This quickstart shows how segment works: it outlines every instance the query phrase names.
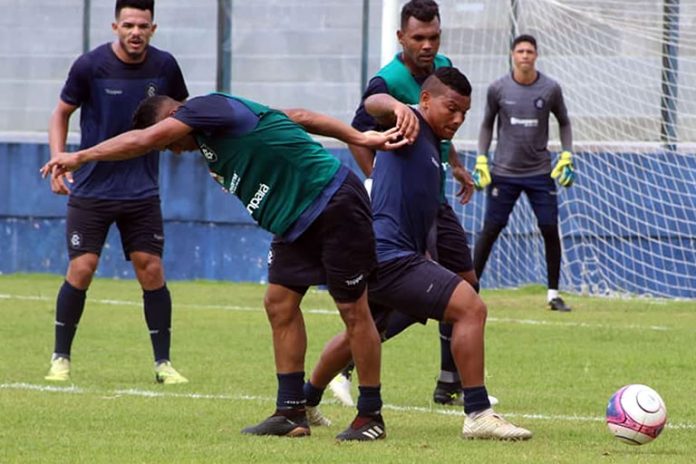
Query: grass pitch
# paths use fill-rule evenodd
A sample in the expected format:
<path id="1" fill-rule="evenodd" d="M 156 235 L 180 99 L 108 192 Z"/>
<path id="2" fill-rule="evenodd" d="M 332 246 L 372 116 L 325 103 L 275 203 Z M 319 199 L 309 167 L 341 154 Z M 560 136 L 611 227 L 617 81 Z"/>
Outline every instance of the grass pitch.
<path id="1" fill-rule="evenodd" d="M 63 277 L 51 275 L 0 275 L 0 463 L 290 463 L 411 463 L 692 463 L 696 437 L 696 408 L 693 395 L 696 384 L 696 304 L 692 301 L 620 300 L 566 296 L 574 311 L 564 315 L 545 310 L 545 291 L 539 287 L 482 293 L 489 308 L 486 343 L 488 388 L 502 403 L 495 409 L 536 434 L 530 442 L 514 443 L 460 440 L 463 413 L 460 408 L 435 406 L 430 398 L 439 369 L 439 345 L 435 323 L 414 327 L 383 346 L 382 388 L 388 439 L 377 443 L 336 443 L 333 437 L 351 421 L 355 411 L 335 403 L 328 391 L 321 409 L 335 422 L 331 428 L 313 427 L 311 437 L 300 439 L 247 437 L 239 431 L 273 412 L 276 388 L 270 330 L 262 306 L 263 285 L 212 282 L 169 282 L 174 304 L 173 364 L 191 380 L 190 384 L 164 387 L 155 383 L 149 339 L 142 313 L 140 292 L 136 282 L 97 279 L 88 293 L 87 305 L 74 346 L 72 384 L 64 385 L 43 381 L 53 344 L 54 300 Z M 607 399 L 616 389 L 628 383 L 645 383 L 658 391 L 668 405 L 669 425 L 655 442 L 639 447 L 626 446 L 610 436 L 603 419 Z M 311 292 L 303 306 L 309 337 L 307 371 L 313 366 L 324 343 L 343 327 L 327 293 Z"/>

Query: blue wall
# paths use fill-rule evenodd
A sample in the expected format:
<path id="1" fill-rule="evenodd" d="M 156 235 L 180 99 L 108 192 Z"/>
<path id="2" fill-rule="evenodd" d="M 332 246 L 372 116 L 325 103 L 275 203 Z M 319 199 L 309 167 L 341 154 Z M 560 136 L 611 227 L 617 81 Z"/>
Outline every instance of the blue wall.
<path id="1" fill-rule="evenodd" d="M 560 192 L 560 219 L 564 247 L 562 288 L 576 291 L 587 288 L 596 293 L 625 292 L 696 299 L 696 157 L 665 153 L 650 155 L 621 154 L 577 153 L 581 174 L 575 187 Z M 210 180 L 205 166 L 194 153 L 181 156 L 163 153 L 160 166 L 160 180 L 166 239 L 164 260 L 167 279 L 207 279 L 264 282 L 266 277 L 266 257 L 271 236 L 254 225 L 242 205 Z M 0 273 L 29 272 L 65 273 L 67 259 L 64 232 L 65 197 L 53 195 L 46 180 L 40 178 L 38 170 L 49 156 L 46 144 L 0 143 L 0 241 Z M 523 199 L 496 245 L 482 280 L 483 287 L 503 287 L 545 282 L 546 271 L 541 240 L 528 205 Z M 123 259 L 118 232 L 114 226 L 103 253 L 98 274 L 107 277 L 133 278 L 132 267 Z M 469 205 L 462 206 L 453 202 L 472 243 L 482 223 L 485 196 L 477 193 Z M 355 170 L 355 164 L 346 149 L 331 149 L 332 153 Z M 467 167 L 474 165 L 473 152 L 462 156 Z M 448 188 L 453 195 L 455 187 L 450 178 Z"/>
<path id="2" fill-rule="evenodd" d="M 196 154 L 190 153 L 178 157 L 166 152 L 161 155 L 160 168 L 160 190 L 165 227 L 165 271 L 168 279 L 207 279 L 263 282 L 266 278 L 266 259 L 271 235 L 257 227 L 239 201 L 225 192 L 211 180 L 205 165 Z M 43 144 L 0 143 L 0 171 L 5 179 L 0 184 L 0 239 L 3 244 L 0 250 L 0 273 L 35 272 L 64 273 L 68 262 L 65 240 L 64 220 L 67 197 L 52 194 L 48 181 L 40 178 L 39 169 L 49 157 L 48 146 Z M 98 275 L 108 277 L 133 278 L 134 274 L 130 264 L 124 260 L 117 228 L 113 225 L 100 261 Z M 345 163 L 357 169 L 346 148 L 333 151 Z"/>

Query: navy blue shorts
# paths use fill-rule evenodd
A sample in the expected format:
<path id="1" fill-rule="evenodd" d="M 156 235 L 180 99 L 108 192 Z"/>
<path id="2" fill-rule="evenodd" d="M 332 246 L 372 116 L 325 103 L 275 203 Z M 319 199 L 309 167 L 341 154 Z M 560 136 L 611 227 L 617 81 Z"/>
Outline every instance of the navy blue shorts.
<path id="1" fill-rule="evenodd" d="M 108 200 L 76 197 L 70 196 L 68 200 L 66 222 L 66 239 L 69 257 L 71 260 L 85 253 L 93 253 L 100 255 L 111 224 L 115 223 L 119 229 L 122 247 L 126 260 L 130 260 L 130 254 L 137 251 L 144 252 L 161 257 L 163 253 L 164 243 L 163 222 L 159 197 L 152 197 L 140 200 Z"/>
<path id="2" fill-rule="evenodd" d="M 270 283 L 281 285 L 299 293 L 303 294 L 309 286 L 326 284 L 329 292 L 336 302 L 343 303 L 354 302 L 363 294 L 369 277 L 376 265 L 375 239 L 372 227 L 372 215 L 369 197 L 362 183 L 354 173 L 350 172 L 341 186 L 333 196 L 322 213 L 316 218 L 305 232 L 292 242 L 286 242 L 278 237 L 273 238 L 268 261 L 268 279 Z"/>
<path id="3" fill-rule="evenodd" d="M 417 254 L 407 256 L 380 263 L 368 286 L 368 292 L 369 304 L 376 324 L 380 332 L 384 332 L 390 311 L 398 311 L 413 317 L 423 324 L 429 319 L 442 320 L 447 306 L 456 287 L 462 281 L 461 277 L 435 262 Z"/>
<path id="4" fill-rule="evenodd" d="M 485 222 L 505 226 L 517 200 L 522 192 L 526 194 L 536 217 L 538 225 L 556 225 L 558 221 L 558 210 L 556 184 L 549 174 L 536 175 L 538 176 L 522 177 L 492 176 L 492 182 L 488 188 Z"/>
<path id="5" fill-rule="evenodd" d="M 436 255 L 434 255 L 434 259 L 445 268 L 457 274 L 470 271 L 474 268 L 466 234 L 456 214 L 448 203 L 442 203 L 439 208 L 436 223 Z"/>

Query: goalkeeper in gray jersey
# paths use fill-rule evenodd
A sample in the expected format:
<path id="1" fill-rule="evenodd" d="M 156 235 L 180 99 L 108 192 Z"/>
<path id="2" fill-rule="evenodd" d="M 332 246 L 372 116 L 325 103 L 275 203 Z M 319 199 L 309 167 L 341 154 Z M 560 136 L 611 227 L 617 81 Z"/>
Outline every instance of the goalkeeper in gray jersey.
<path id="1" fill-rule="evenodd" d="M 511 48 L 513 71 L 492 83 L 488 88 L 486 107 L 478 142 L 479 153 L 473 175 L 476 189 L 488 189 L 484 226 L 477 239 L 474 254 L 475 272 L 480 279 L 493 246 L 500 233 L 505 226 L 516 202 L 523 191 L 527 195 L 537 220 L 545 245 L 548 286 L 548 302 L 550 309 L 567 312 L 571 310 L 558 294 L 561 257 L 561 247 L 558 229 L 558 209 L 555 180 L 563 187 L 571 187 L 575 176 L 572 158 L 572 131 L 561 89 L 558 83 L 536 70 L 537 48 L 536 39 L 530 35 L 520 35 L 514 39 Z M 547 148 L 549 127 L 549 117 L 552 112 L 559 123 L 562 152 L 556 165 L 552 171 L 551 157 Z M 489 171 L 487 154 L 493 137 L 493 127 L 497 116 L 497 147 Z"/>

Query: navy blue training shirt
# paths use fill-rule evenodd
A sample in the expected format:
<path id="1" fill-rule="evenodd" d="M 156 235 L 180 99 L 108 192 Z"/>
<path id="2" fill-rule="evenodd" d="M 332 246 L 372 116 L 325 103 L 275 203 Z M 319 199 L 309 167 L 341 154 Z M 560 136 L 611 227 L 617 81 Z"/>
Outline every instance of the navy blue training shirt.
<path id="1" fill-rule="evenodd" d="M 171 54 L 149 46 L 144 63 L 128 64 L 121 61 L 112 50 L 111 43 L 106 43 L 81 56 L 73 63 L 60 97 L 64 102 L 81 108 L 81 149 L 91 147 L 107 139 L 132 129 L 132 116 L 140 101 L 151 95 L 166 95 L 181 101 L 189 96 L 180 68 Z M 145 156 L 123 161 L 91 162 L 84 165 L 74 173 L 74 183 L 71 187 L 72 195 L 79 197 L 119 200 L 141 199 L 158 195 L 159 152 L 154 151 Z"/>
<path id="2" fill-rule="evenodd" d="M 419 119 L 420 125 L 419 135 L 413 145 L 406 145 L 392 152 L 380 152 L 376 159 L 373 174 L 373 184 L 371 193 L 378 262 L 383 262 L 413 254 L 425 254 L 427 237 L 436 218 L 440 203 L 440 182 L 441 168 L 439 152 L 440 141 L 418 111 L 414 109 Z"/>

